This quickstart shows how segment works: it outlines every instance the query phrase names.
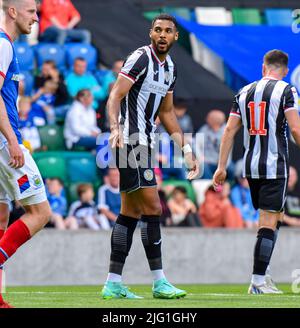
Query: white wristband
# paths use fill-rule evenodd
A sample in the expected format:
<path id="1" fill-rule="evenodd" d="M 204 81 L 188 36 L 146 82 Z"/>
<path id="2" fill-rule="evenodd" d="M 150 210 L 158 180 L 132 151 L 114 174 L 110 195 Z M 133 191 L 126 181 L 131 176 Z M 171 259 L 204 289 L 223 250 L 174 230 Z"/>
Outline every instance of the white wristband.
<path id="1" fill-rule="evenodd" d="M 190 145 L 188 144 L 187 144 L 183 146 L 182 149 L 182 150 L 184 154 L 191 153 L 192 151 L 192 149 Z"/>

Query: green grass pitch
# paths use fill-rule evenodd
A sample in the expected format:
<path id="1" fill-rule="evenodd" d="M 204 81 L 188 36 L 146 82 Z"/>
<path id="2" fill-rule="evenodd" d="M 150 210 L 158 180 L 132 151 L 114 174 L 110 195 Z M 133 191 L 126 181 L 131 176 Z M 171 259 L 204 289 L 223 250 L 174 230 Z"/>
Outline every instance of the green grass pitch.
<path id="1" fill-rule="evenodd" d="M 300 308 L 300 294 L 294 294 L 291 290 L 291 285 L 285 284 L 279 284 L 278 287 L 285 292 L 283 295 L 247 295 L 247 291 L 248 285 L 178 285 L 179 288 L 184 288 L 189 292 L 185 299 L 171 300 L 153 299 L 150 285 L 142 285 L 130 286 L 131 290 L 145 298 L 141 300 L 102 300 L 100 296 L 100 291 L 102 286 L 66 286 L 34 287 L 8 287 L 4 298 L 17 308 L 123 308 L 223 308 Z"/>

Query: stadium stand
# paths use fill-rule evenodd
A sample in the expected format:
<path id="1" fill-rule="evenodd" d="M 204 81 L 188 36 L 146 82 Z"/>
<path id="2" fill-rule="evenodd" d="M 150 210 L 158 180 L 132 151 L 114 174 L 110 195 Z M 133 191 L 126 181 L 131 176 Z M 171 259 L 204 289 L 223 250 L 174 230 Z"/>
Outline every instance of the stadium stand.
<path id="1" fill-rule="evenodd" d="M 26 43 L 15 43 L 14 45 L 18 57 L 20 69 L 22 71 L 32 71 L 34 68 L 34 53 L 32 47 L 31 47 Z"/>
<path id="2" fill-rule="evenodd" d="M 70 43 L 65 45 L 67 63 L 69 68 L 73 67 L 73 64 L 75 59 L 80 57 L 85 59 L 87 63 L 87 67 L 88 71 L 95 71 L 96 69 L 98 60 L 96 48 L 91 45 L 87 44 L 77 43 Z"/>
<path id="3" fill-rule="evenodd" d="M 54 61 L 57 67 L 60 71 L 62 71 L 66 69 L 66 56 L 65 51 L 63 47 L 57 44 L 49 43 L 41 43 L 35 46 L 35 54 L 38 68 L 42 68 L 41 67 L 44 61 L 50 60 Z"/>
<path id="4" fill-rule="evenodd" d="M 267 25 L 274 26 L 291 26 L 293 22 L 292 10 L 290 9 L 277 9 L 269 8 L 271 9 L 267 9 L 264 11 Z"/>
<path id="5" fill-rule="evenodd" d="M 52 151 L 63 150 L 65 149 L 65 145 L 63 133 L 63 127 L 56 125 L 47 125 L 39 128 L 39 132 L 41 140 L 41 142 L 45 150 Z"/>
<path id="6" fill-rule="evenodd" d="M 232 15 L 234 24 L 253 25 L 259 25 L 263 23 L 262 17 L 259 10 L 254 8 L 233 8 L 232 11 Z"/>

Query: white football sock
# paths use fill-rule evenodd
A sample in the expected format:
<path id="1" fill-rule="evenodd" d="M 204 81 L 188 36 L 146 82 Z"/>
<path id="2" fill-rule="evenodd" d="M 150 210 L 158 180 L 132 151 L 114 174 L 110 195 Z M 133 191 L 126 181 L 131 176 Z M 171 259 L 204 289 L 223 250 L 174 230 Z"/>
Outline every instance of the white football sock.
<path id="1" fill-rule="evenodd" d="M 114 273 L 108 273 L 107 280 L 107 281 L 114 282 L 122 282 L 122 276 Z"/>
<path id="2" fill-rule="evenodd" d="M 257 286 L 262 285 L 265 283 L 265 275 L 261 275 L 253 274 L 252 276 L 251 283 L 252 283 Z"/>
<path id="3" fill-rule="evenodd" d="M 161 269 L 159 270 L 153 270 L 151 271 L 153 278 L 154 281 L 159 280 L 165 278 L 165 275 L 163 270 Z"/>

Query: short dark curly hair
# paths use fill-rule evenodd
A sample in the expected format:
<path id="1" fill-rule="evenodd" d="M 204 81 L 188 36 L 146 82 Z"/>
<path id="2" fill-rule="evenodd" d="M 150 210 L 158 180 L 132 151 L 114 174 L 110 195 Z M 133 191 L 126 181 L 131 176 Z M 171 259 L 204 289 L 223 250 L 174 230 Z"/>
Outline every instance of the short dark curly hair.
<path id="1" fill-rule="evenodd" d="M 173 22 L 177 30 L 178 28 L 178 23 L 175 17 L 171 15 L 165 13 L 161 13 L 152 20 L 152 29 L 154 25 L 157 20 L 168 20 Z"/>

